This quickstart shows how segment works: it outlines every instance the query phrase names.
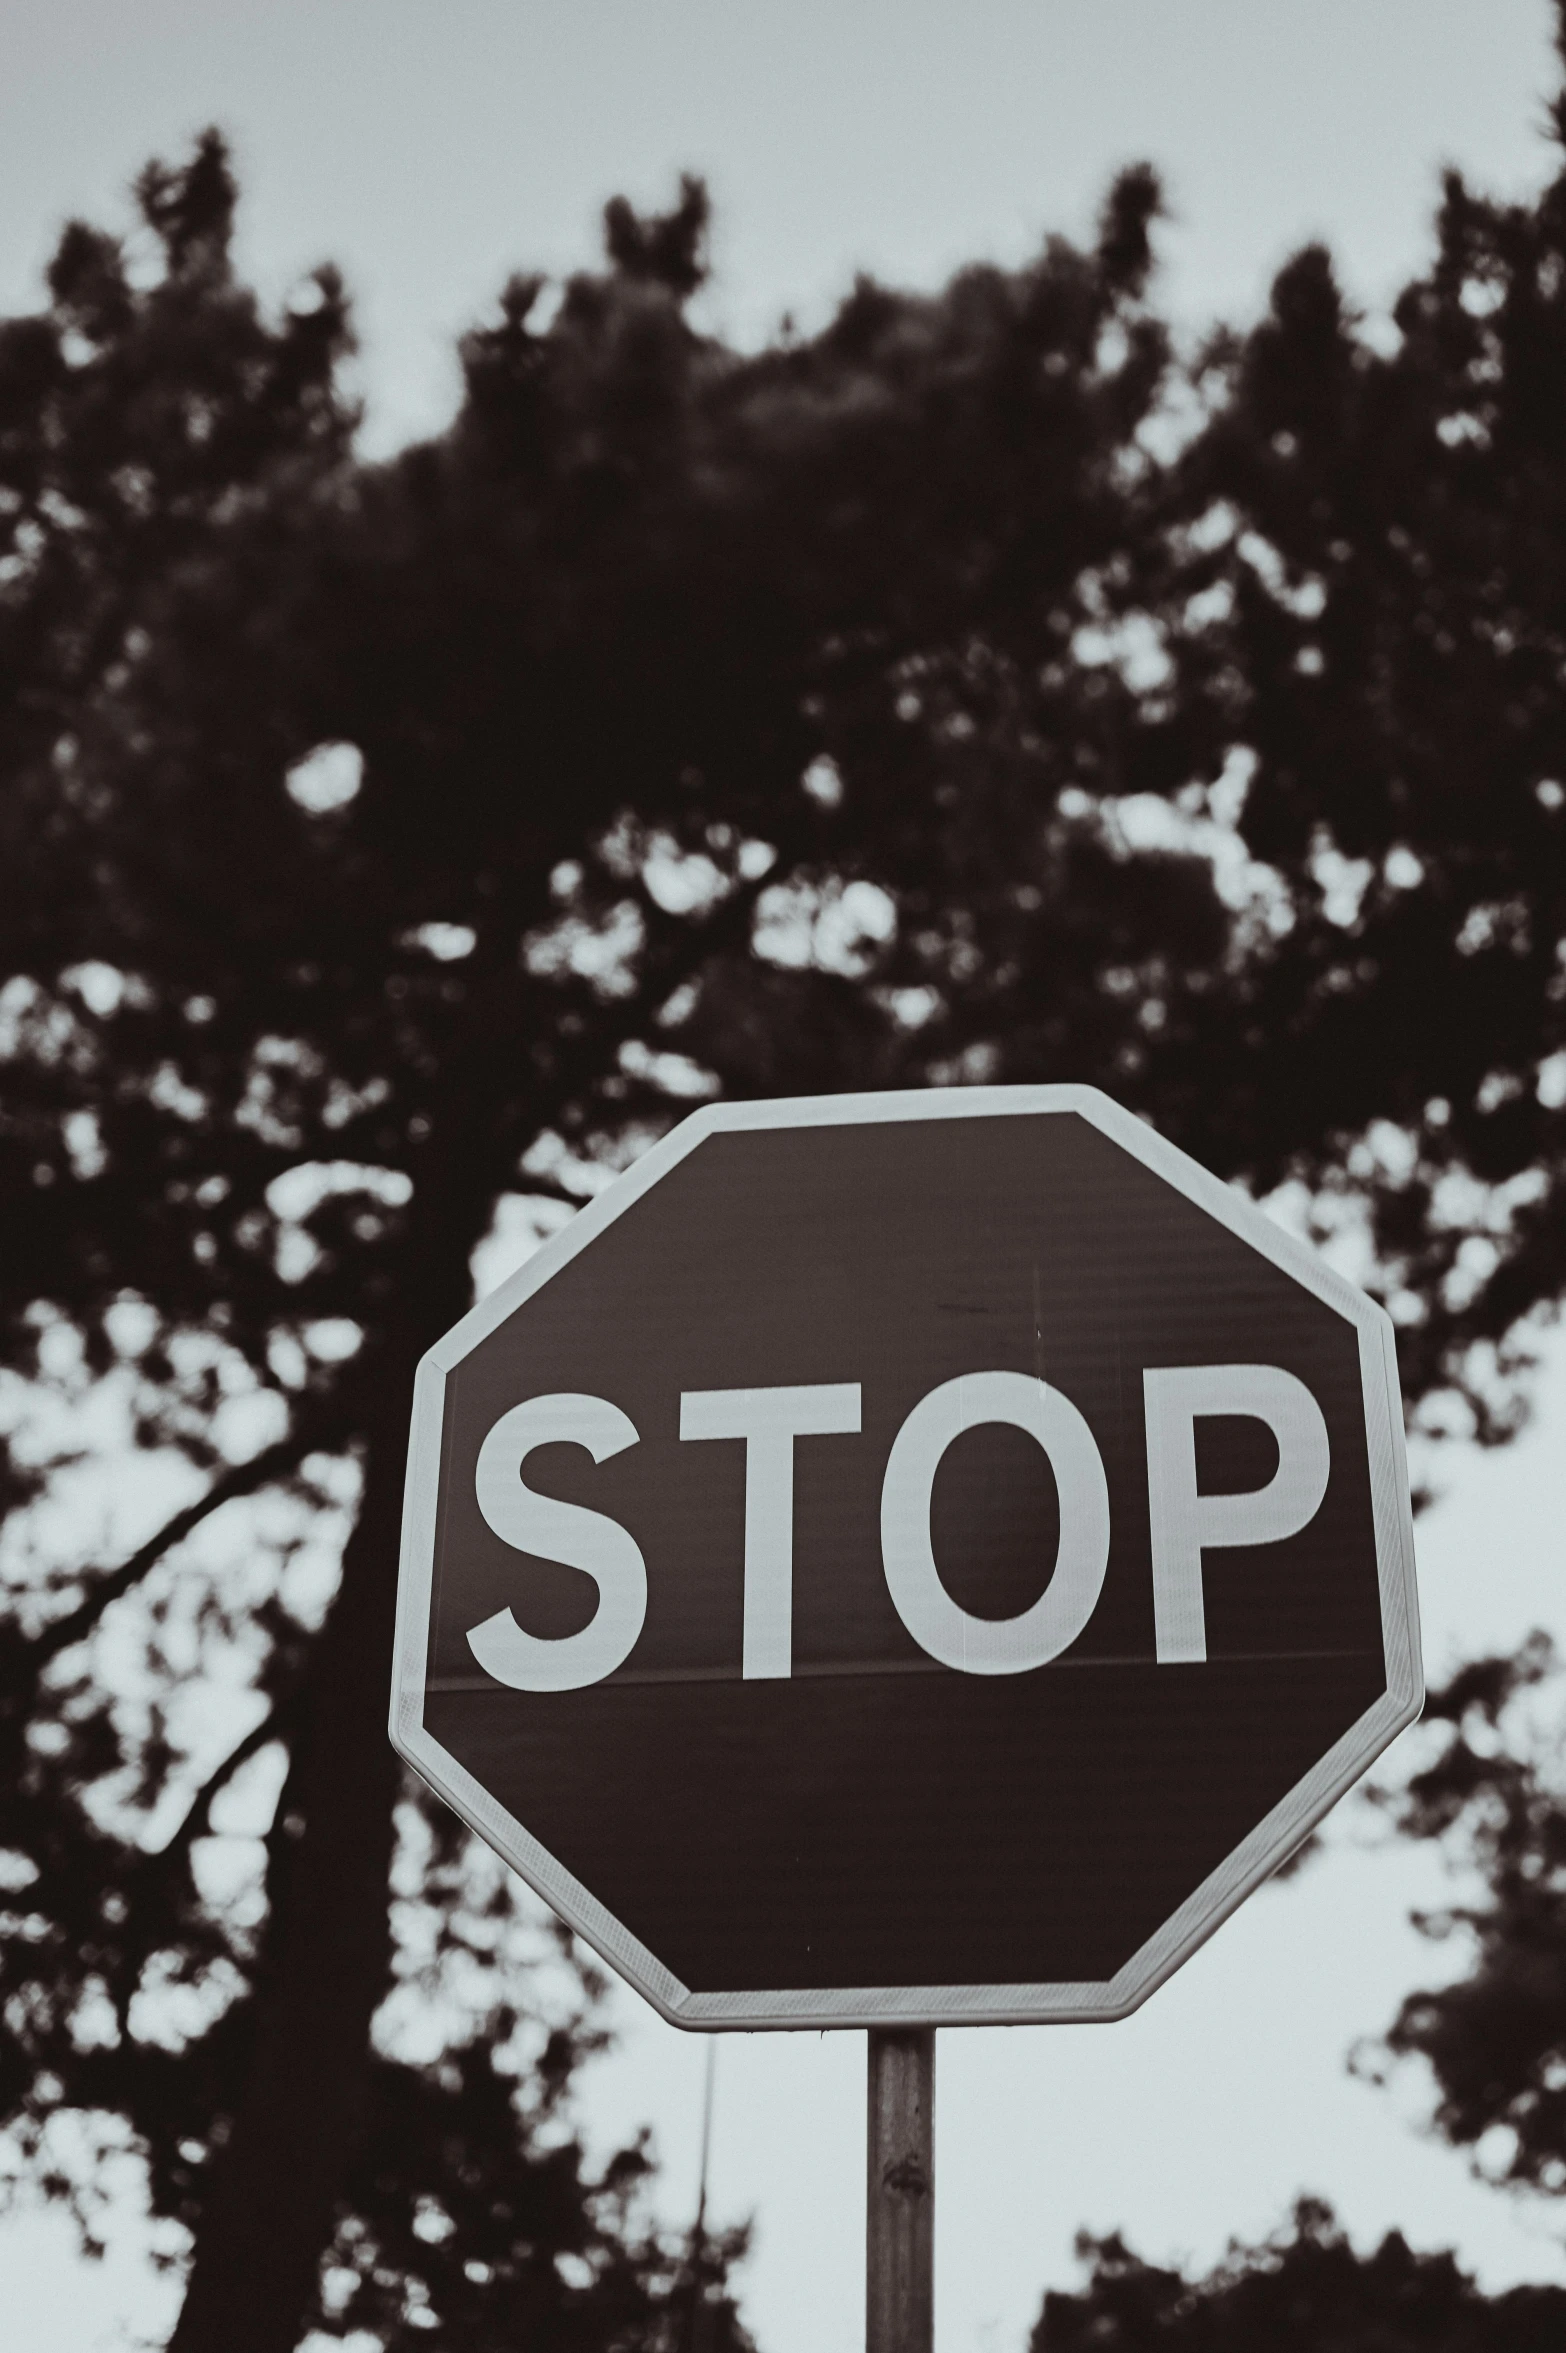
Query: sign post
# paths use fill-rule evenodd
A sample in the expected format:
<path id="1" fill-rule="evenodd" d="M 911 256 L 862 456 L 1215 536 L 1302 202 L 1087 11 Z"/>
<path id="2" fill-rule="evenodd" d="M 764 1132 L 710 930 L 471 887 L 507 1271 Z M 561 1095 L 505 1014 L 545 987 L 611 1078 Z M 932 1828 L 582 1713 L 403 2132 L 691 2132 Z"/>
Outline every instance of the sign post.
<path id="1" fill-rule="evenodd" d="M 707 1106 L 663 1139 L 428 1352 L 416 1381 L 390 1733 L 402 1756 L 665 2017 L 687 2028 L 869 2028 L 871 2346 L 928 2347 L 934 2028 L 939 2024 L 1114 2020 L 1134 2009 L 1285 1859 L 1422 1704 L 1411 1523 L 1392 1326 L 1382 1310 L 1254 1207 L 1095 1089 L 1022 1086 Z"/>
<path id="2" fill-rule="evenodd" d="M 934 2112 L 935 2030 L 869 2030 L 868 2039 L 866 2353 L 933 2353 Z"/>

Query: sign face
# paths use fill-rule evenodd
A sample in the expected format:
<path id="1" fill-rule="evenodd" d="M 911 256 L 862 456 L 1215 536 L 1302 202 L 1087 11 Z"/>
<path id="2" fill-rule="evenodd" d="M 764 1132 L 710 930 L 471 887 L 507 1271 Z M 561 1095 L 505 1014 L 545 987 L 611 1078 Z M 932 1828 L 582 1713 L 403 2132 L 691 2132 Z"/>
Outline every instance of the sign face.
<path id="1" fill-rule="evenodd" d="M 398 1751 L 593 1946 L 676 2024 L 715 2027 L 1109 2019 L 1132 2010 L 1283 1859 L 1422 1703 L 1408 1492 L 1391 1324 L 1381 1310 L 1235 1193 L 1094 1089 L 1019 1086 L 714 1106 L 697 1112 L 576 1217 L 426 1356 L 416 1381 L 391 1728 Z"/>

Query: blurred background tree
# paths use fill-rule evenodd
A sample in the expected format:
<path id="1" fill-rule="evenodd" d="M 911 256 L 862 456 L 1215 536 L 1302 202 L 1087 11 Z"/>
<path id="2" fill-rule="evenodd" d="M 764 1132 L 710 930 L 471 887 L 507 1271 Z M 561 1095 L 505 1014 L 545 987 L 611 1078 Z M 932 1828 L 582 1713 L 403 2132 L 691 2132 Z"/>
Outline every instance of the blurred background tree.
<path id="1" fill-rule="evenodd" d="M 1434 268 L 1403 297 L 1393 348 L 1366 339 L 1315 251 L 1281 274 L 1268 317 L 1179 370 L 1147 294 L 1156 183 L 1136 170 L 1113 189 L 1091 251 L 1053 240 L 1026 270 L 973 267 L 927 298 L 859 283 L 822 334 L 740 354 L 690 327 L 707 223 L 698 183 L 662 218 L 607 208 L 605 267 L 571 280 L 552 313 L 526 277 L 464 345 L 466 398 L 449 433 L 380 467 L 359 462 L 341 378 L 350 322 L 335 278 L 271 319 L 231 270 L 233 180 L 214 137 L 183 168 L 150 167 L 132 240 L 68 229 L 41 314 L 0 327 L 0 797 L 10 1546 L 0 1640 L 0 2090 L 41 2178 L 90 2213 L 96 2156 L 130 2146 L 192 2252 L 178 2353 L 291 2353 L 303 2331 L 673 2347 L 700 2293 L 717 2342 L 741 2342 L 719 2241 L 697 2280 L 646 2220 L 641 2147 L 593 2172 L 570 2125 L 571 2074 L 595 2041 L 593 1975 L 400 1780 L 383 1732 L 403 1453 L 413 1363 L 471 1300 L 475 1257 L 547 1229 L 698 1099 L 728 1095 L 1065 1077 L 1104 1085 L 1222 1173 L 1306 1217 L 1389 1298 L 1415 1408 L 1493 1440 L 1515 1426 L 1528 1331 L 1561 1291 L 1566 610 L 1566 190 L 1504 208 L 1449 185 Z M 148 1531 L 147 1486 L 101 1495 L 82 1447 L 159 1463 L 169 1515 Z M 80 1498 L 97 1493 L 107 1549 L 83 1555 Z M 1562 2022 L 1544 2002 L 1532 2050 L 1547 2073 Z"/>
<path id="2" fill-rule="evenodd" d="M 1028 2353 L 1259 2353 L 1322 2353 L 1323 2348 L 1374 2348 L 1374 2353 L 1544 2353 L 1559 2342 L 1566 2315 L 1566 2288 L 1521 2286 L 1489 2299 L 1447 2254 L 1417 2254 L 1394 2232 L 1366 2257 L 1356 2254 L 1323 2204 L 1302 2199 L 1290 2229 L 1261 2246 L 1232 2246 L 1225 2260 L 1200 2281 L 1143 2262 L 1117 2238 L 1078 2242 L 1091 2276 L 1080 2294 L 1049 2293 Z"/>
<path id="3" fill-rule="evenodd" d="M 1566 2189 L 1566 1721 L 1559 1661 L 1549 1640 L 1537 1635 L 1516 1657 L 1480 1659 L 1461 1669 L 1426 1705 L 1434 1754 L 1397 1792 L 1380 1794 L 1401 1833 L 1439 1842 L 1466 1882 L 1467 1900 L 1418 1919 L 1423 1932 L 1439 1942 L 1462 1939 L 1471 1966 L 1440 1988 L 1416 1990 L 1406 1998 L 1379 2054 L 1367 2052 L 1359 2063 L 1378 2074 L 1388 2062 L 1416 2056 L 1427 2063 L 1437 2089 L 1436 2127 L 1452 2144 L 1472 2151 L 1478 2169 L 1491 2181 L 1559 2194 Z"/>

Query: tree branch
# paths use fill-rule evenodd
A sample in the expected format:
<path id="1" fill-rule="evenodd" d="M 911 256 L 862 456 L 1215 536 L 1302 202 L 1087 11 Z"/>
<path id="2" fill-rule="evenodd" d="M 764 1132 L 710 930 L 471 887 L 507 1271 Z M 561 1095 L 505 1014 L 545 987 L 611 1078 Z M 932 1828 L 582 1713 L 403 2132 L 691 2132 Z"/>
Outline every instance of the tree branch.
<path id="1" fill-rule="evenodd" d="M 572 1191 L 557 1180 L 528 1171 L 524 1168 L 514 1190 L 523 1198 L 537 1197 L 559 1203 L 576 1211 L 588 1206 L 594 1195 Z"/>
<path id="2" fill-rule="evenodd" d="M 302 1678 L 268 1708 L 265 1714 L 223 1759 L 197 1791 L 179 1825 L 163 1846 L 144 1855 L 138 1862 L 138 1875 L 160 1876 L 188 1851 L 208 1819 L 212 1802 L 245 1763 L 280 1735 L 300 1703 L 305 1683 Z"/>
<path id="3" fill-rule="evenodd" d="M 744 939 L 760 896 L 795 869 L 799 858 L 781 852 L 764 874 L 744 881 L 696 924 L 647 902 L 657 921 L 649 924 L 648 950 L 636 992 L 582 1040 L 574 1053 L 561 1058 L 545 1084 L 538 1125 L 542 1126 L 615 1067 L 620 1048 L 644 1030 L 659 1007 L 715 953 Z M 661 943 L 651 936 L 656 928 L 663 930 Z"/>
<path id="4" fill-rule="evenodd" d="M 306 1455 L 342 1438 L 348 1426 L 348 1416 L 340 1407 L 305 1420 L 290 1433 L 245 1462 L 223 1472 L 203 1495 L 174 1514 L 124 1562 L 98 1579 L 78 1603 L 27 1641 L 16 1640 L 15 1649 L 26 1663 L 22 1682 L 31 1687 L 54 1657 L 89 1635 L 112 1603 L 134 1587 L 162 1557 L 226 1502 L 253 1493 L 293 1470 Z"/>
<path id="5" fill-rule="evenodd" d="M 178 1906 L 172 1883 L 176 1866 L 184 1862 L 207 1822 L 213 1801 L 246 1762 L 281 1734 L 302 1699 L 305 1680 L 301 1677 L 268 1708 L 260 1720 L 226 1755 L 198 1789 L 176 1829 L 161 1848 L 137 1854 L 130 1862 L 124 1887 L 141 1934 L 130 1934 L 110 1974 L 110 1991 L 122 2035 L 129 2035 L 129 2013 L 148 1955 L 160 1939 L 173 1931 Z"/>

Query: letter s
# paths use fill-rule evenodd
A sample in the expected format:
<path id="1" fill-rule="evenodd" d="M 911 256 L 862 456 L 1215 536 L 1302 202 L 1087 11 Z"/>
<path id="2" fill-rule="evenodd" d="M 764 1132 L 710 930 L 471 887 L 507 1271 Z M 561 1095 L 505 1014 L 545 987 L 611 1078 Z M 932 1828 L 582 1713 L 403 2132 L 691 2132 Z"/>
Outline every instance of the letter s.
<path id="1" fill-rule="evenodd" d="M 584 1571 L 598 1585 L 599 1605 L 589 1625 L 569 1637 L 541 1638 L 528 1634 L 505 1607 L 467 1632 L 469 1646 L 481 1667 L 499 1682 L 515 1689 L 536 1692 L 579 1689 L 602 1680 L 623 1663 L 638 1639 L 645 1618 L 647 1587 L 644 1557 L 628 1530 L 602 1513 L 536 1494 L 521 1481 L 521 1469 L 529 1453 L 540 1446 L 565 1443 L 584 1446 L 599 1463 L 637 1442 L 639 1434 L 627 1415 L 607 1400 L 587 1394 L 559 1393 L 533 1398 L 508 1410 L 493 1425 L 480 1447 L 475 1470 L 475 1496 L 486 1523 L 508 1546 Z"/>

